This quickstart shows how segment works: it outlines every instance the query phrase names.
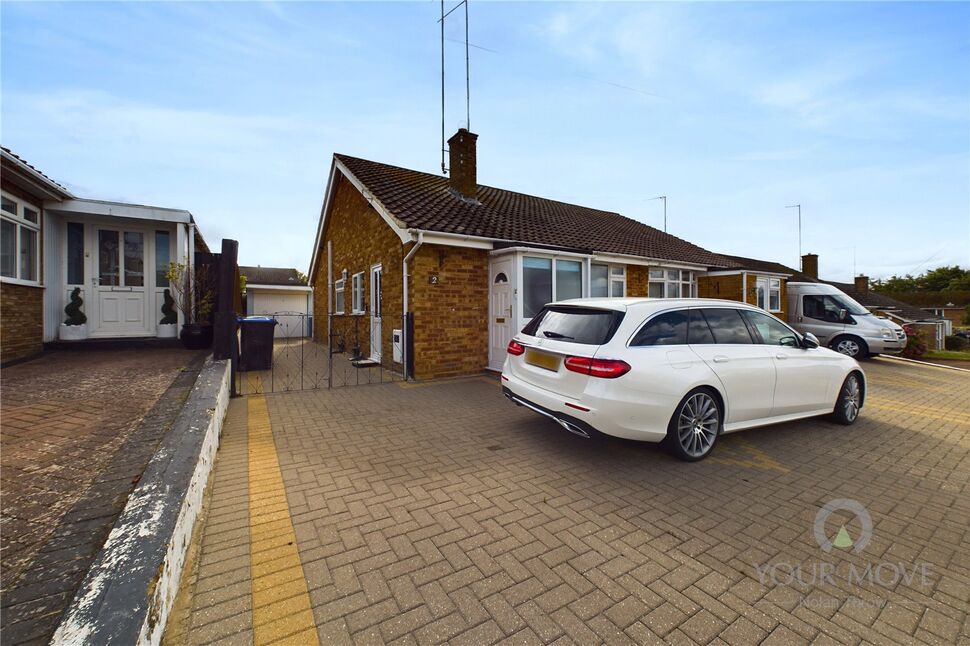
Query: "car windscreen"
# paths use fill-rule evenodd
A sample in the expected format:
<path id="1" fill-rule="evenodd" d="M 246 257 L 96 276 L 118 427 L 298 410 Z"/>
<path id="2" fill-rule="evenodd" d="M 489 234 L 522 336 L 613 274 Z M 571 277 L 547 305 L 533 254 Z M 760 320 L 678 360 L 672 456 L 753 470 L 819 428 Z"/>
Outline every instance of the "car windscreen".
<path id="1" fill-rule="evenodd" d="M 850 315 L 867 315 L 871 313 L 870 311 L 848 296 L 844 294 L 834 295 L 833 298 L 844 310 L 845 308 Z"/>
<path id="2" fill-rule="evenodd" d="M 602 345 L 611 339 L 625 314 L 619 311 L 579 307 L 557 306 L 549 306 L 544 308 L 523 328 L 522 333 L 531 336 L 589 345 Z"/>

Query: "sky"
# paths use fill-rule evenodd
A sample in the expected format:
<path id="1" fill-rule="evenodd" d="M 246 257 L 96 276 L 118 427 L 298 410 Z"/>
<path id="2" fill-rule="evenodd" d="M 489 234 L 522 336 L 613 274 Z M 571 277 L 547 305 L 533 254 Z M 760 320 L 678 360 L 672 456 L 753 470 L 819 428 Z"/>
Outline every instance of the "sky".
<path id="1" fill-rule="evenodd" d="M 664 205 L 653 197 L 667 194 L 668 232 L 715 251 L 798 265 L 798 214 L 786 205 L 802 204 L 802 253 L 818 253 L 822 277 L 849 281 L 854 272 L 880 278 L 950 264 L 970 265 L 970 3 L 675 3 L 469 2 L 471 128 L 477 134 L 479 183 L 621 213 L 662 229 Z M 212 247 L 225 236 L 240 241 L 240 264 L 308 268 L 332 157 L 338 152 L 433 173 L 440 172 L 440 2 L 119 2 L 105 3 L 1 2 L 0 7 L 0 135 L 4 144 L 81 197 L 189 209 Z M 461 8 L 446 19 L 446 132 L 465 126 L 464 15 Z"/>

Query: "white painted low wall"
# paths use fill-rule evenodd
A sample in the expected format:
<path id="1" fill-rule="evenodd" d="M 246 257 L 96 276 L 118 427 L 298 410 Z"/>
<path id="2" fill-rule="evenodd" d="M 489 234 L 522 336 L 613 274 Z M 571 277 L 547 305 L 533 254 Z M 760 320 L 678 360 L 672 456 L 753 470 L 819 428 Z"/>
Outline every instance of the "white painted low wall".
<path id="1" fill-rule="evenodd" d="M 230 367 L 228 361 L 207 361 L 181 412 L 150 462 L 138 486 L 133 492 L 55 634 L 51 644 L 61 645 L 118 643 L 159 644 L 177 593 L 186 555 L 215 458 L 230 393 Z"/>

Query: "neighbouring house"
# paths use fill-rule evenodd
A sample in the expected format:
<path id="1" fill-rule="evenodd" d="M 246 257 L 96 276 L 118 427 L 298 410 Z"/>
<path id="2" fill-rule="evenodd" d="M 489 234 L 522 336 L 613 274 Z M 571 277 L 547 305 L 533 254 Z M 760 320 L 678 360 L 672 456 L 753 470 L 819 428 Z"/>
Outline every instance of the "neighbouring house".
<path id="1" fill-rule="evenodd" d="M 920 309 L 935 316 L 945 319 L 950 322 L 951 330 L 953 326 L 966 326 L 967 322 L 968 312 L 967 307 L 970 303 L 962 305 L 958 305 L 952 302 L 948 302 L 937 306 L 921 307 Z"/>
<path id="2" fill-rule="evenodd" d="M 698 279 L 698 296 L 705 298 L 720 298 L 740 301 L 755 305 L 774 314 L 783 320 L 787 319 L 787 282 L 796 271 L 779 263 L 729 255 L 720 254 L 724 268 L 713 267 Z"/>
<path id="3" fill-rule="evenodd" d="M 50 246 L 50 239 L 44 235 L 48 218 L 44 204 L 54 204 L 74 198 L 68 190 L 6 148 L 0 151 L 0 191 L 2 195 L 0 206 L 0 363 L 6 363 L 39 353 L 43 347 L 45 328 L 45 281 L 52 279 L 43 264 L 45 244 Z"/>
<path id="4" fill-rule="evenodd" d="M 71 292 L 79 287 L 88 338 L 155 337 L 168 282 L 165 273 L 171 261 L 195 267 L 196 253 L 209 251 L 190 211 L 78 198 L 8 149 L 2 151 L 2 340 L 2 359 L 4 363 L 41 352 L 43 343 L 57 341 Z"/>
<path id="5" fill-rule="evenodd" d="M 454 376 L 501 368 L 510 338 L 548 301 L 579 297 L 618 296 L 697 297 L 700 277 L 713 268 L 726 270 L 733 265 L 722 256 L 619 214 L 551 200 L 479 184 L 476 175 L 476 135 L 461 128 L 450 140 L 450 177 L 444 177 L 339 154 L 334 154 L 308 275 L 314 293 L 315 339 L 326 340 L 328 312 L 334 312 L 334 321 L 357 316 L 362 354 L 376 360 L 392 355 L 392 334 L 405 330 L 404 313 L 413 315 L 413 375 L 419 379 Z M 770 279 L 777 272 L 761 272 Z"/>
<path id="6" fill-rule="evenodd" d="M 246 314 L 250 316 L 266 315 L 275 317 L 279 323 L 275 330 L 275 337 L 280 338 L 303 337 L 312 335 L 312 288 L 306 284 L 306 277 L 301 275 L 295 268 L 285 268 L 239 266 L 240 275 L 246 277 Z"/>

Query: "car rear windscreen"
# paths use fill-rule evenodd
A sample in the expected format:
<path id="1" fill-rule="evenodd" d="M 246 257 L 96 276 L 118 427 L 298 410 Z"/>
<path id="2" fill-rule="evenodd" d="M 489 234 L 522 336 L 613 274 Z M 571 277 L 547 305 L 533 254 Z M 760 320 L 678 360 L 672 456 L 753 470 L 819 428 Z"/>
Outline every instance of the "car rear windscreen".
<path id="1" fill-rule="evenodd" d="M 623 312 L 613 310 L 560 306 L 551 306 L 543 309 L 523 328 L 522 333 L 532 336 L 588 345 L 602 345 L 611 339 L 623 317 Z"/>

